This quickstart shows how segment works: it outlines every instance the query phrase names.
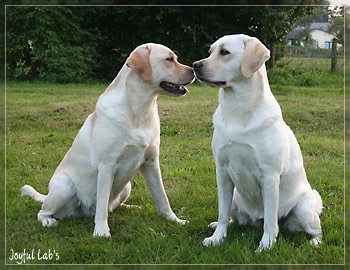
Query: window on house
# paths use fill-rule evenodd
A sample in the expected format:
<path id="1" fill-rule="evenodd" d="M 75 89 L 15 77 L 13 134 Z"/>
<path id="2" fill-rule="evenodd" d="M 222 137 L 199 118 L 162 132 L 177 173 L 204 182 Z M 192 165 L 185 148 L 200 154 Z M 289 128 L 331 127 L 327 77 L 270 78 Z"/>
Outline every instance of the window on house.
<path id="1" fill-rule="evenodd" d="M 332 47 L 332 42 L 328 41 L 325 41 L 324 46 L 324 48 L 329 49 L 333 48 Z"/>

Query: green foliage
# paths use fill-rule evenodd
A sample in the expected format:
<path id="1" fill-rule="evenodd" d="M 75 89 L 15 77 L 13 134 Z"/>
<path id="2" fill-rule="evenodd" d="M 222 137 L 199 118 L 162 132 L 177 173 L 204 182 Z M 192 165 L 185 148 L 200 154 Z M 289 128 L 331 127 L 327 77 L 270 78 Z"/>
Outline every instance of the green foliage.
<path id="1" fill-rule="evenodd" d="M 322 84 L 322 79 L 325 72 L 314 70 L 297 69 L 293 69 L 287 70 L 283 68 L 276 67 L 269 71 L 269 79 L 271 83 L 276 83 L 284 85 L 288 85 L 292 84 L 298 86 L 317 86 Z"/>
<path id="2" fill-rule="evenodd" d="M 283 37 L 291 28 L 297 18 L 313 11 L 315 7 L 299 6 L 8 6 L 6 10 L 7 40 L 7 74 L 9 78 L 18 80 L 35 79 L 54 82 L 75 82 L 84 81 L 89 78 L 110 81 L 116 74 L 130 52 L 137 46 L 143 43 L 150 42 L 162 43 L 178 53 L 180 61 L 190 65 L 196 60 L 207 56 L 208 46 L 218 38 L 226 34 L 243 33 L 256 36 L 269 46 L 281 41 Z"/>
<path id="3" fill-rule="evenodd" d="M 129 52 L 139 44 L 147 42 L 155 42 L 164 44 L 177 52 L 182 62 L 189 64 L 208 55 L 208 47 L 218 38 L 224 35 L 241 33 L 256 36 L 269 46 L 270 44 L 282 41 L 282 37 L 292 28 L 296 18 L 313 11 L 314 7 L 292 6 L 284 7 L 232 6 L 228 7 L 216 6 L 181 7 L 120 7 L 116 8 L 104 7 L 99 7 L 92 10 L 93 16 L 99 23 L 98 28 L 102 35 L 109 38 L 99 48 L 100 54 L 106 56 L 101 58 L 100 70 L 99 74 L 110 74 L 111 79 L 115 73 L 114 64 L 110 59 L 115 59 L 118 68 L 122 65 Z M 87 20 L 87 28 L 96 27 L 95 21 Z M 144 29 L 143 25 L 147 25 L 147 31 Z M 112 57 L 105 55 L 109 52 Z"/>
<path id="4" fill-rule="evenodd" d="M 99 70 L 96 72 L 106 78 L 106 74 L 108 74 L 109 79 L 113 78 L 116 72 L 121 66 L 130 52 L 138 45 L 149 42 L 161 43 L 173 49 L 179 56 L 181 62 L 191 65 L 195 60 L 207 56 L 208 46 L 217 38 L 225 34 L 238 33 L 241 31 L 239 25 L 231 24 L 235 19 L 235 11 L 233 7 L 226 8 L 218 7 L 166 7 L 153 6 L 149 7 L 97 7 L 89 11 L 90 15 L 94 20 L 87 19 L 85 27 L 89 29 L 97 26 L 103 38 L 103 42 L 99 44 L 98 51 L 100 56 L 97 65 Z"/>
<path id="5" fill-rule="evenodd" d="M 6 9 L 7 19 L 7 73 L 9 77 L 19 80 L 32 79 L 39 79 L 44 81 L 57 82 L 79 82 L 91 77 L 94 60 L 96 42 L 97 40 L 91 32 L 80 29 L 80 24 L 83 17 L 77 15 L 78 8 L 57 6 L 49 7 L 39 7 L 11 6 Z"/>
<path id="6" fill-rule="evenodd" d="M 329 33 L 334 34 L 337 38 L 339 43 L 343 45 L 344 45 L 344 17 L 338 16 L 334 17 L 331 17 L 331 24 L 329 29 L 328 30 Z"/>

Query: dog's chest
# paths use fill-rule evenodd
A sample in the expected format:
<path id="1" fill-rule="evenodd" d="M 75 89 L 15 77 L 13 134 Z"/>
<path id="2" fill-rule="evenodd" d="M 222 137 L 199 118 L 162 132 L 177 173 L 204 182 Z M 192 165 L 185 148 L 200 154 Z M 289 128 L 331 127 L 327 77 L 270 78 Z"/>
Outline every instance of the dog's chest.
<path id="1" fill-rule="evenodd" d="M 129 133 L 128 140 L 128 144 L 131 145 L 138 147 L 141 150 L 146 150 L 150 145 L 154 144 L 154 143 L 159 135 L 159 132 L 157 132 L 157 128 L 133 128 Z"/>
<path id="2" fill-rule="evenodd" d="M 261 170 L 259 166 L 258 158 L 256 150 L 253 145 L 247 143 L 239 142 L 233 140 L 229 140 L 223 144 L 215 151 L 216 159 L 220 169 L 230 177 L 239 193 L 248 199 L 255 200 L 261 197 L 261 192 L 259 180 L 261 176 Z"/>

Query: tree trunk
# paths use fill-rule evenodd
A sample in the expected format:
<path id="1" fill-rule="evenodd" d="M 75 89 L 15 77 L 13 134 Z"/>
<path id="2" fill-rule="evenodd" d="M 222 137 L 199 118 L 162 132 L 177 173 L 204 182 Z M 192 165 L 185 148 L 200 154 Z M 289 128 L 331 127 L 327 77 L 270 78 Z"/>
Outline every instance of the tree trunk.
<path id="1" fill-rule="evenodd" d="M 271 70 L 274 66 L 275 62 L 275 56 L 276 46 L 276 42 L 272 41 L 270 45 L 270 57 L 268 61 L 268 66 Z"/>
<path id="2" fill-rule="evenodd" d="M 334 37 L 332 41 L 331 56 L 331 70 L 332 72 L 336 72 L 337 66 L 337 39 L 335 38 Z"/>

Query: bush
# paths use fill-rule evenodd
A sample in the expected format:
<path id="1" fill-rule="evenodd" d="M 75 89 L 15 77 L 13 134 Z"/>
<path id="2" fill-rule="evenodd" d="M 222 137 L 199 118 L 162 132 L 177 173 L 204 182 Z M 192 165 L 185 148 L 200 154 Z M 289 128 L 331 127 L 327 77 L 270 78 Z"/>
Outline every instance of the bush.
<path id="1" fill-rule="evenodd" d="M 300 75 L 299 75 L 295 77 L 297 81 L 296 80 L 296 85 L 299 86 L 316 86 L 320 85 L 321 79 L 321 74 L 318 70 L 318 72 L 315 72 L 315 70 L 311 70 L 305 71 L 305 70 L 300 72 Z"/>
<path id="2" fill-rule="evenodd" d="M 272 84 L 288 85 L 305 86 L 316 86 L 325 84 L 329 84 L 329 78 L 333 75 L 328 71 L 316 69 L 292 68 L 286 68 L 276 67 L 268 71 L 269 82 Z"/>
<path id="3" fill-rule="evenodd" d="M 93 61 L 91 57 L 92 53 L 87 52 L 85 48 L 71 46 L 65 47 L 61 46 L 57 46 L 57 47 L 47 50 L 44 57 L 36 60 L 43 62 L 38 69 L 38 79 L 45 81 L 61 83 L 76 82 L 82 82 L 91 77 L 92 75 L 92 71 Z"/>

